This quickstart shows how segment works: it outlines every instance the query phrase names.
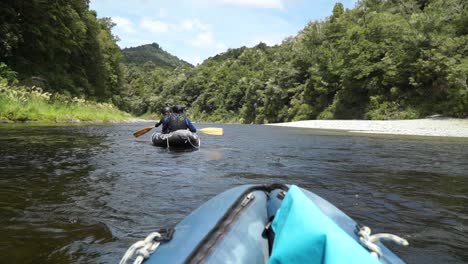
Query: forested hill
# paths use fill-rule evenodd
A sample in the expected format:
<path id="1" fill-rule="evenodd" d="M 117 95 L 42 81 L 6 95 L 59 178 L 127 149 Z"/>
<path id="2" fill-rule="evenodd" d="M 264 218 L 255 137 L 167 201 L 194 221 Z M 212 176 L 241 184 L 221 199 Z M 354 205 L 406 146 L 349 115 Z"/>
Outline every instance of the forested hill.
<path id="1" fill-rule="evenodd" d="M 142 66 L 146 64 L 147 67 L 151 66 L 156 67 L 161 67 L 169 69 L 174 69 L 180 66 L 192 66 L 192 65 L 165 51 L 156 43 L 151 43 L 153 44 L 149 44 L 136 47 L 126 48 L 122 50 L 123 56 L 122 62 L 126 64 L 132 64 L 138 66 Z"/>
<path id="2" fill-rule="evenodd" d="M 341 3 L 336 4 L 331 15 L 323 21 L 312 21 L 295 36 L 284 40 L 281 45 L 270 47 L 262 43 L 252 48 L 243 47 L 226 51 L 207 60 L 193 69 L 179 68 L 171 72 L 158 71 L 147 73 L 133 69 L 125 79 L 132 91 L 125 100 L 126 109 L 139 113 L 157 110 L 165 104 L 182 103 L 189 107 L 189 113 L 195 120 L 221 121 L 251 123 L 265 123 L 309 119 L 395 119 L 418 118 L 436 114 L 457 117 L 468 117 L 468 3 L 464 0 L 412 0 L 404 1 L 362 0 L 352 10 L 345 10 Z"/>

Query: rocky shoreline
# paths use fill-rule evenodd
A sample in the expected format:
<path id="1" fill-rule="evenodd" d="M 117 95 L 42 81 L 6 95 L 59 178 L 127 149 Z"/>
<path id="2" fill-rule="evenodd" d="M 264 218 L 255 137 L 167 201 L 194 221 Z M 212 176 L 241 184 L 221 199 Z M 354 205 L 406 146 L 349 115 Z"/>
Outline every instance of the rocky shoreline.
<path id="1" fill-rule="evenodd" d="M 336 130 L 342 130 L 350 132 L 359 133 L 384 134 L 404 135 L 427 136 L 452 137 L 459 137 L 468 138 L 468 119 L 440 118 L 429 118 L 425 119 L 403 120 L 311 120 L 291 122 L 267 124 L 273 126 L 298 127 L 305 128 Z"/>

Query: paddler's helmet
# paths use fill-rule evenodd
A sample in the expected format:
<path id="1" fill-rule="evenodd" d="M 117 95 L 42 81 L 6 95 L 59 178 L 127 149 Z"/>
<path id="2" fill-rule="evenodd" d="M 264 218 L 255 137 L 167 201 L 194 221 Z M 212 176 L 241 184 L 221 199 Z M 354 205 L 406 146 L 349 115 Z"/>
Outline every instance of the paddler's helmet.
<path id="1" fill-rule="evenodd" d="M 177 105 L 173 107 L 172 110 L 174 113 L 182 113 L 184 109 L 184 107 L 180 105 Z"/>
<path id="2" fill-rule="evenodd" d="M 168 106 L 166 106 L 162 108 L 161 113 L 163 114 L 170 113 L 171 112 L 171 108 Z"/>

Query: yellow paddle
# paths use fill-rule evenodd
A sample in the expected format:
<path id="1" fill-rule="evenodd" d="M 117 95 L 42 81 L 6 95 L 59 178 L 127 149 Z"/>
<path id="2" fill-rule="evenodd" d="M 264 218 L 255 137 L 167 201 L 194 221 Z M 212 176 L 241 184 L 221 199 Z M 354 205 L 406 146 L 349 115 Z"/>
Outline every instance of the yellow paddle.
<path id="1" fill-rule="evenodd" d="M 149 127 L 143 128 L 133 133 L 134 136 L 137 137 L 138 137 L 148 132 L 155 127 L 153 126 Z"/>
<path id="2" fill-rule="evenodd" d="M 200 132 L 210 135 L 218 135 L 222 136 L 224 133 L 224 132 L 223 128 L 209 127 L 205 128 L 199 129 Z M 134 136 L 137 137 L 141 136 L 141 135 L 145 134 L 154 128 L 154 126 L 150 126 L 152 127 L 146 127 L 139 130 L 133 133 Z"/>
<path id="3" fill-rule="evenodd" d="M 208 128 L 203 128 L 198 130 L 206 134 L 211 135 L 217 135 L 221 136 L 225 133 L 224 132 L 223 128 L 210 127 L 206 127 Z"/>

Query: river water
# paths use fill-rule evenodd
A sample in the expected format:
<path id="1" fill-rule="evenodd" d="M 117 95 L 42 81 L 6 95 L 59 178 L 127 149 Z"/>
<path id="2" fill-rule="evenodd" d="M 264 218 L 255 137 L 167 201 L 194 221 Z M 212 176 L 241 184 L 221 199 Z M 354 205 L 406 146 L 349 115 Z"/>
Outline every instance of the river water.
<path id="1" fill-rule="evenodd" d="M 468 263 L 468 139 L 429 137 L 362 135 L 334 131 L 249 125 L 196 124 L 200 128 L 210 126 L 225 127 L 225 136 L 202 135 L 202 147 L 197 151 L 177 152 L 155 147 L 150 144 L 150 133 L 134 139 L 132 133 L 150 123 L 139 124 L 54 126 L 23 124 L 0 124 L 0 263 L 117 263 L 131 244 L 160 228 L 171 227 L 203 203 L 217 194 L 237 185 L 256 183 L 280 183 L 295 184 L 316 193 L 334 204 L 358 222 L 371 227 L 373 232 L 387 232 L 402 236 L 410 242 L 410 247 L 388 246 L 408 263 Z"/>

